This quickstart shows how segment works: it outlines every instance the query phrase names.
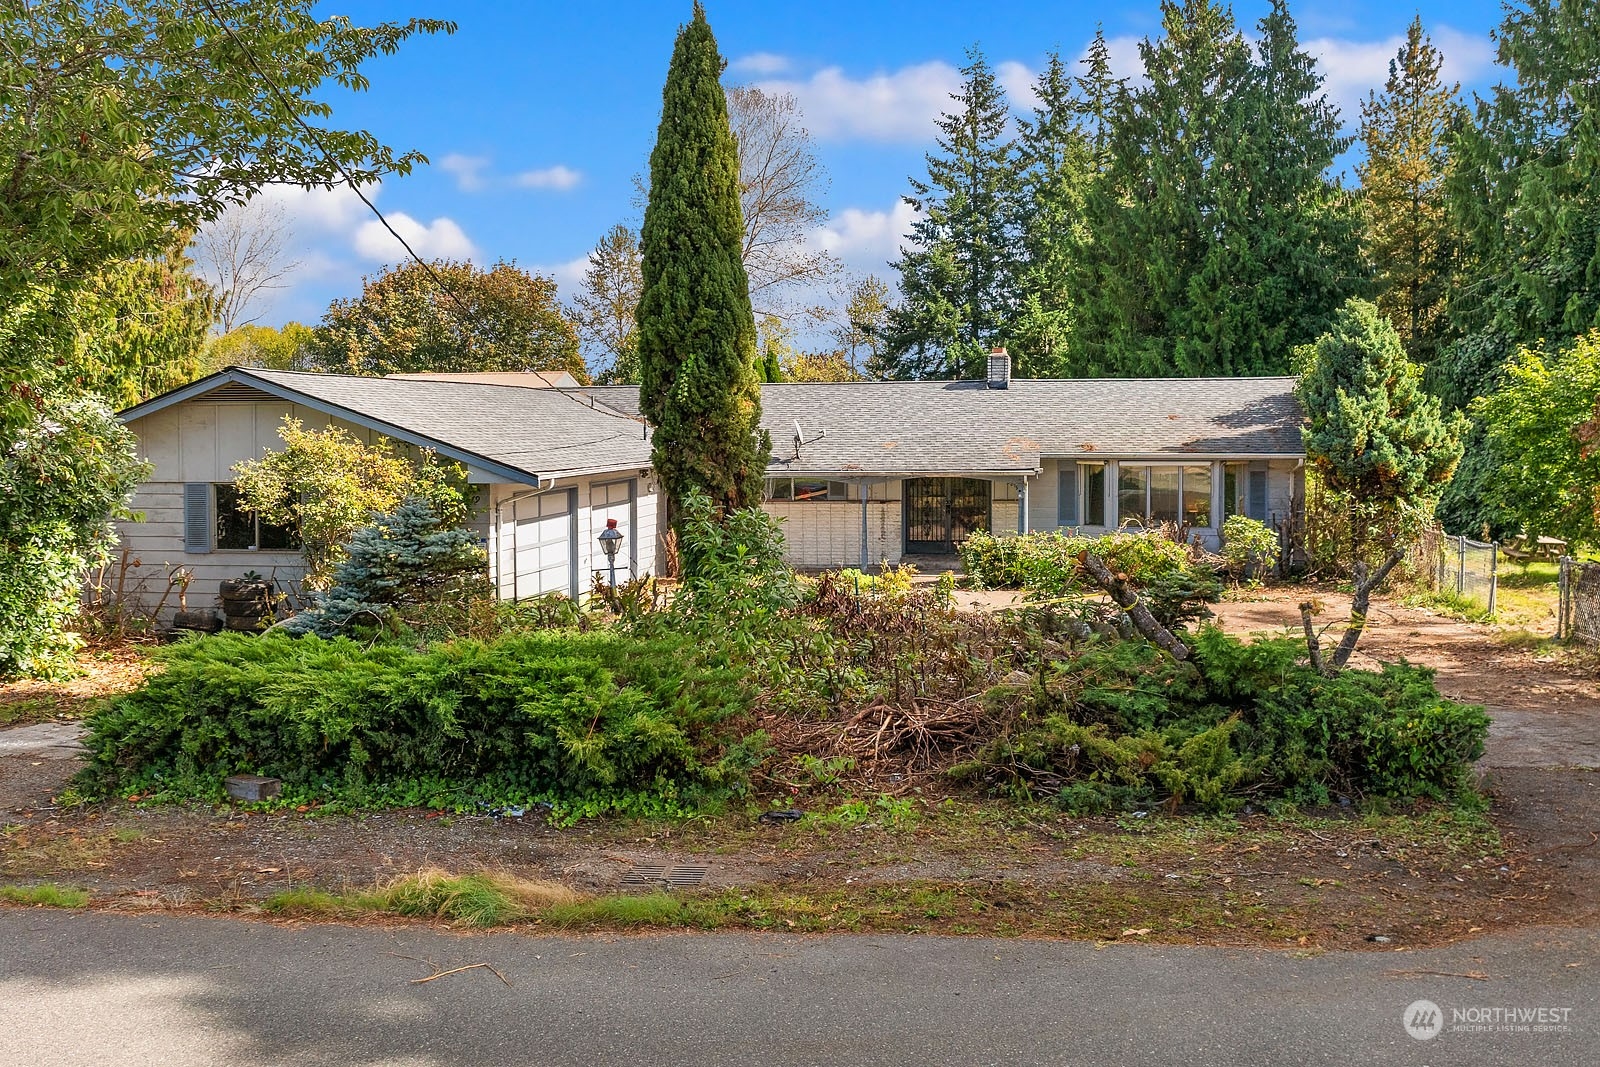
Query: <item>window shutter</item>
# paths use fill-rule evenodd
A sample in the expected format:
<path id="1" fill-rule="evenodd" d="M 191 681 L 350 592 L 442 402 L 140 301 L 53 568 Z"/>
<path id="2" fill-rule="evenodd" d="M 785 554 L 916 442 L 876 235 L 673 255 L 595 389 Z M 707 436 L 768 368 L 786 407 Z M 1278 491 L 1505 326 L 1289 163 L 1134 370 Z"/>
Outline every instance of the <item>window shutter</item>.
<path id="1" fill-rule="evenodd" d="M 1267 482 L 1268 472 L 1264 470 L 1249 470 L 1247 511 L 1249 517 L 1264 522 L 1267 518 Z"/>
<path id="2" fill-rule="evenodd" d="M 184 551 L 188 553 L 209 553 L 211 549 L 211 483 L 184 483 L 184 520 L 183 529 Z"/>
<path id="3" fill-rule="evenodd" d="M 1078 505 L 1078 472 L 1076 463 L 1064 463 L 1059 467 L 1058 482 L 1058 526 L 1075 526 L 1079 524 Z"/>

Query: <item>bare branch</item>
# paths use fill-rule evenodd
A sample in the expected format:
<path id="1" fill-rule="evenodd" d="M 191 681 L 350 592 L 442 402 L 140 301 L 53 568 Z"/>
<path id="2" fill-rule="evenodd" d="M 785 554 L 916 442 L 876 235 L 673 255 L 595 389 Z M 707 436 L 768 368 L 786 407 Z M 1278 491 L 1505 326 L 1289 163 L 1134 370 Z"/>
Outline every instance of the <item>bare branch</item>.
<path id="1" fill-rule="evenodd" d="M 217 322 L 223 334 L 256 321 L 261 315 L 260 298 L 283 287 L 283 280 L 300 265 L 286 255 L 292 232 L 291 224 L 281 203 L 260 198 L 228 211 L 200 229 L 191 245 L 199 272 L 217 292 Z"/>

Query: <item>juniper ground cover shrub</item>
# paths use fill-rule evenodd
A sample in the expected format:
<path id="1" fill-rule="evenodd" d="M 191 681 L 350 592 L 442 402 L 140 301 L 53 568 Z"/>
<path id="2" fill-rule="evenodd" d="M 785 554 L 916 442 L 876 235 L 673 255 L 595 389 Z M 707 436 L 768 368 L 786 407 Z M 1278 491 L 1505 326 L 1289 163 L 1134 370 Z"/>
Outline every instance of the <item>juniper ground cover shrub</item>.
<path id="1" fill-rule="evenodd" d="M 165 670 L 88 721 L 90 761 L 78 785 L 88 796 L 138 792 L 170 798 L 221 799 L 226 775 L 254 772 L 283 779 L 289 800 L 470 808 L 477 804 L 548 804 L 561 816 L 616 810 L 664 814 L 708 804 L 742 791 L 761 738 L 743 738 L 734 722 L 749 707 L 749 693 L 737 672 L 704 661 L 684 642 L 662 637 L 642 641 L 613 633 L 546 632 L 446 643 L 422 652 L 389 643 L 369 647 L 347 639 L 221 636 L 181 643 L 162 653 Z"/>
<path id="2" fill-rule="evenodd" d="M 1056 661 L 1027 689 L 998 690 L 990 695 L 994 711 L 1013 715 L 1018 728 L 1001 734 L 955 774 L 983 779 L 1006 792 L 1055 796 L 1068 809 L 1087 812 L 1160 804 L 1195 805 L 1210 811 L 1234 811 L 1251 799 L 1319 806 L 1341 795 L 1358 801 L 1458 800 L 1470 795 L 1469 765 L 1482 754 L 1489 719 L 1481 707 L 1456 703 L 1438 695 L 1431 670 L 1402 663 L 1385 665 L 1381 672 L 1351 670 L 1329 677 L 1306 665 L 1299 642 L 1286 638 L 1245 644 L 1213 627 L 1199 632 L 1191 661 L 1176 663 L 1142 640 L 1092 641 L 1073 658 Z"/>

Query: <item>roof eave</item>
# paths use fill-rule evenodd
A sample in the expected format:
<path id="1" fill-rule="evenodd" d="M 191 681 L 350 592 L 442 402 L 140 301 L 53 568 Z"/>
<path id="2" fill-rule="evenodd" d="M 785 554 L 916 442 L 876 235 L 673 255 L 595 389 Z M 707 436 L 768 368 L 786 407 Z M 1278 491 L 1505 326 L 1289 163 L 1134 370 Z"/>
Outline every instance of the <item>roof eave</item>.
<path id="1" fill-rule="evenodd" d="M 118 420 L 126 424 L 186 401 L 200 397 L 223 385 L 231 383 L 244 384 L 279 398 L 361 426 L 388 437 L 431 450 L 448 458 L 503 478 L 510 483 L 540 485 L 552 477 L 560 477 L 561 471 L 553 475 L 520 469 L 414 431 L 288 387 L 238 368 L 229 368 L 118 413 Z"/>

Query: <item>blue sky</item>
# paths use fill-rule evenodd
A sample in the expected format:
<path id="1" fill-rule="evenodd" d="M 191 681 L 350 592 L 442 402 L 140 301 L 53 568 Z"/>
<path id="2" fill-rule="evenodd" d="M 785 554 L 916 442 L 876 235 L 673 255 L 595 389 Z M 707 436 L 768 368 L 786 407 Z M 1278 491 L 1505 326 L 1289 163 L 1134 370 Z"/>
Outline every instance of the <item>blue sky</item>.
<path id="1" fill-rule="evenodd" d="M 418 15 L 448 18 L 460 24 L 456 35 L 414 39 L 397 54 L 368 64 L 369 92 L 331 95 L 337 124 L 369 130 L 394 147 L 424 151 L 432 163 L 377 189 L 375 201 L 422 253 L 491 262 L 503 258 L 555 276 L 566 294 L 598 237 L 617 221 L 637 222 L 632 177 L 643 170 L 654 138 L 661 88 L 677 26 L 689 15 L 690 1 L 581 4 L 341 0 L 318 9 L 366 23 Z M 910 175 L 922 175 L 936 115 L 946 105 L 968 46 L 979 44 L 1008 86 L 1023 87 L 1051 49 L 1076 59 L 1102 22 L 1121 73 L 1137 74 L 1137 40 L 1158 30 L 1156 0 L 1116 6 L 1081 2 L 897 3 L 880 0 L 707 0 L 708 15 L 730 67 L 724 80 L 791 92 L 798 98 L 831 181 L 822 199 L 831 220 L 812 237 L 856 273 L 886 276 L 910 215 L 899 202 Z M 1322 59 L 1328 92 L 1353 124 L 1356 101 L 1381 83 L 1410 18 L 1419 12 L 1446 58 L 1446 74 L 1480 91 L 1497 78 L 1489 32 L 1501 19 L 1499 3 L 1477 0 L 1403 5 L 1357 0 L 1334 4 L 1302 1 L 1293 8 L 1307 46 Z M 361 278 L 404 255 L 349 193 L 283 191 L 273 200 L 291 228 L 291 255 L 300 265 L 261 307 L 261 322 L 317 321 L 331 299 L 357 295 Z M 1234 8 L 1241 24 L 1252 27 L 1267 5 L 1253 0 Z"/>

